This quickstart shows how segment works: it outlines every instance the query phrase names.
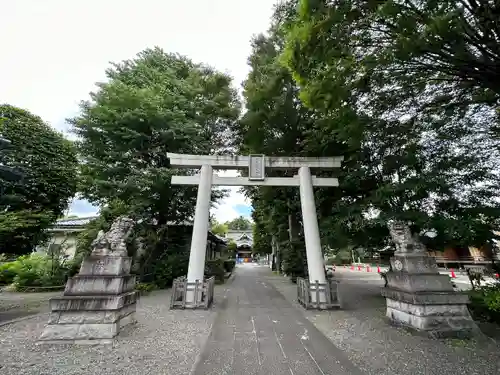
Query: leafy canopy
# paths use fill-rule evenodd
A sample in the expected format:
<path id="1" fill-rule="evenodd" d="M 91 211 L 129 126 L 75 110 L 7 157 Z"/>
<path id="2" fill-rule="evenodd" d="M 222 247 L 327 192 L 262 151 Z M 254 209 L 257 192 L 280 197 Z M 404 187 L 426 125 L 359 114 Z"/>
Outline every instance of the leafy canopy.
<path id="1" fill-rule="evenodd" d="M 172 186 L 170 182 L 171 175 L 194 172 L 170 169 L 167 153 L 210 154 L 226 152 L 231 143 L 230 125 L 239 117 L 239 104 L 236 92 L 231 86 L 231 78 L 206 66 L 194 63 L 186 57 L 167 53 L 158 48 L 142 51 L 136 58 L 113 64 L 106 72 L 109 81 L 98 84 L 98 91 L 91 94 L 90 100 L 81 103 L 81 115 L 69 120 L 79 138 L 78 146 L 82 163 L 81 173 L 82 177 L 81 189 L 83 196 L 93 202 L 104 204 L 116 199 L 126 203 L 137 216 L 156 220 L 161 224 L 171 221 L 182 221 L 192 219 L 196 196 L 196 188 Z M 221 192 L 214 192 L 214 198 L 221 197 Z"/>
<path id="2" fill-rule="evenodd" d="M 1 177 L 2 192 L 0 199 L 0 253 L 24 254 L 32 251 L 36 245 L 46 237 L 45 229 L 49 227 L 56 219 L 62 215 L 76 191 L 77 183 L 77 161 L 76 152 L 72 143 L 45 123 L 41 118 L 32 114 L 27 111 L 4 103 L 0 108 L 0 134 L 5 138 L 11 141 L 11 147 L 0 151 L 0 162 L 21 172 L 23 176 L 22 180 L 5 179 Z"/>
<path id="3" fill-rule="evenodd" d="M 239 216 L 239 217 L 227 222 L 224 224 L 228 229 L 233 230 L 247 230 L 251 229 L 252 225 L 251 221 L 243 216 Z"/>
<path id="4" fill-rule="evenodd" d="M 333 206 L 330 227 L 336 227 L 339 235 L 352 238 L 359 228 L 373 228 L 381 240 L 387 231 L 382 227 L 391 217 L 411 222 L 415 232 L 431 228 L 437 229 L 440 244 L 483 245 L 491 240 L 499 219 L 498 186 L 496 142 L 492 135 L 495 129 L 493 88 L 472 77 L 464 60 L 475 66 L 485 56 L 480 44 L 490 43 L 488 48 L 494 48 L 496 42 L 485 37 L 472 43 L 469 34 L 484 35 L 484 25 L 472 31 L 466 28 L 474 24 L 482 10 L 494 17 L 483 0 L 480 9 L 468 1 L 445 2 L 427 1 L 344 1 L 340 2 L 301 0 L 298 9 L 282 26 L 287 35 L 281 62 L 288 67 L 301 89 L 300 97 L 307 106 L 318 113 L 320 120 L 314 123 L 315 136 L 309 146 L 326 150 L 333 141 L 341 142 L 345 160 L 341 176 L 341 196 Z"/>

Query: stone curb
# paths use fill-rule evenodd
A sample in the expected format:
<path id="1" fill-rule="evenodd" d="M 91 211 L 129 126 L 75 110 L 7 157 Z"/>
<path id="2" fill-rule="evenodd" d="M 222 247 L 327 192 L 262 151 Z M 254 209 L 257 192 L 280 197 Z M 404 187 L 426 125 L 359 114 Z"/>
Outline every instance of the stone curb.
<path id="1" fill-rule="evenodd" d="M 213 322 L 217 317 L 219 313 L 217 310 L 210 326 L 209 333 L 200 347 L 200 350 L 196 357 L 194 362 L 189 373 L 189 375 L 194 375 L 198 366 L 201 362 L 204 351 L 209 341 L 212 331 L 213 326 Z M 224 285 L 225 287 L 225 291 L 227 291 L 227 287 L 231 284 L 234 279 L 236 271 L 237 270 L 233 269 L 232 273 L 226 281 Z"/>
<path id="2" fill-rule="evenodd" d="M 225 284 L 232 282 L 234 278 L 235 274 L 235 270 L 233 268 L 233 272 L 232 270 L 231 274 L 226 281 Z"/>
<path id="3" fill-rule="evenodd" d="M 209 332 L 208 336 L 207 336 L 200 347 L 200 350 L 196 357 L 194 362 L 189 372 L 189 375 L 192 375 L 196 373 L 196 370 L 199 364 L 201 363 L 203 354 L 206 347 L 209 341 L 212 332 L 213 324 L 213 320 L 210 325 Z"/>
<path id="4" fill-rule="evenodd" d="M 0 327 L 6 326 L 7 325 L 16 323 L 22 321 L 30 319 L 43 315 L 48 314 L 45 312 L 39 312 L 26 316 L 14 319 L 8 320 L 9 321 L 0 322 Z"/>

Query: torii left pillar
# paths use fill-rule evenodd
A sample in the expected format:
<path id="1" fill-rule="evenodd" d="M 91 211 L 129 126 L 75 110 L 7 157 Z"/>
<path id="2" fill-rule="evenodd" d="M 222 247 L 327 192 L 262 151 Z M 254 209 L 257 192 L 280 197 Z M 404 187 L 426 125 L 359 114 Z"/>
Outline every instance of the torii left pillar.
<path id="1" fill-rule="evenodd" d="M 192 233 L 191 249 L 190 253 L 187 279 L 189 283 L 198 281 L 203 283 L 204 277 L 204 273 L 207 238 L 209 229 L 209 215 L 211 200 L 211 194 L 213 171 L 212 166 L 206 164 L 201 167 L 195 212 L 195 218 Z M 187 290 L 186 301 L 191 303 L 201 298 L 201 290 L 199 296 L 194 296 L 194 290 Z"/>

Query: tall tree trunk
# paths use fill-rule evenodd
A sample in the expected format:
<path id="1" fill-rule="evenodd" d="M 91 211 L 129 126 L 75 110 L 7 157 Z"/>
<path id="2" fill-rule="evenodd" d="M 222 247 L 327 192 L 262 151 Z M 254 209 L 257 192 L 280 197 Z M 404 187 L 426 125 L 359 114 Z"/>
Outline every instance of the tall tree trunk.
<path id="1" fill-rule="evenodd" d="M 300 224 L 295 213 L 292 213 L 288 215 L 289 237 L 289 239 L 291 243 L 298 242 L 300 241 L 300 235 L 299 237 L 300 229 Z"/>
<path id="2" fill-rule="evenodd" d="M 272 235 L 271 245 L 272 247 L 272 256 L 271 263 L 272 261 L 271 267 L 272 271 L 276 271 L 277 269 L 277 258 L 278 254 L 277 243 L 277 239 L 275 235 Z"/>

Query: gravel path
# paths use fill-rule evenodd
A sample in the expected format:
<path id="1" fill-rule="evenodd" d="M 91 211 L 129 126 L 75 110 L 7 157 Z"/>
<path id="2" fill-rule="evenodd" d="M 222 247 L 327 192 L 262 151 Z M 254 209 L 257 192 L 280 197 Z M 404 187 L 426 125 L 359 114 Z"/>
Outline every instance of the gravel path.
<path id="1" fill-rule="evenodd" d="M 48 300 L 53 297 L 61 295 L 62 292 L 25 293 L 4 292 L 0 292 L 0 326 L 12 320 L 35 314 L 42 312 L 48 312 L 49 308 Z"/>
<path id="2" fill-rule="evenodd" d="M 53 297 L 61 295 L 63 293 L 60 291 L 56 292 L 28 293 L 6 292 L 0 292 L 0 312 L 7 311 L 22 309 L 25 310 L 29 310 L 48 309 L 48 300 Z"/>
<path id="3" fill-rule="evenodd" d="M 272 301 L 271 309 L 278 309 L 283 316 L 283 322 L 293 324 L 287 320 L 296 314 L 302 315 L 330 340 L 333 347 L 323 346 L 329 353 L 325 360 L 343 356 L 365 374 L 382 375 L 441 375 L 448 374 L 491 375 L 500 373 L 500 345 L 485 337 L 470 341 L 448 340 L 433 340 L 411 334 L 402 329 L 392 327 L 384 320 L 385 304 L 379 293 L 380 280 L 374 278 L 353 280 L 351 275 L 340 282 L 344 305 L 342 310 L 327 312 L 306 311 L 296 303 L 296 286 L 283 277 L 272 275 L 269 269 L 261 268 L 256 274 L 262 282 L 261 287 L 276 288 L 282 295 L 255 289 L 258 284 L 242 283 L 241 287 L 246 293 L 244 300 L 238 301 L 239 314 L 257 316 L 258 311 L 270 311 L 262 297 L 268 294 Z M 224 317 L 224 295 L 233 287 L 229 284 L 216 287 L 215 308 L 207 311 L 191 311 L 169 310 L 170 291 L 157 291 L 140 299 L 137 311 L 138 324 L 122 333 L 114 346 L 40 346 L 35 343 L 48 319 L 46 313 L 12 324 L 0 327 L 0 375 L 87 375 L 133 375 L 166 374 L 171 375 L 190 374 L 209 335 L 216 316 Z M 266 338 L 270 327 L 263 326 L 257 330 Z M 254 367 L 242 367 L 240 373 L 253 374 Z M 283 297 L 298 309 L 288 308 L 280 301 Z M 323 374 L 337 374 L 332 366 L 327 366 Z M 203 370 L 205 354 L 198 363 L 197 370 Z M 205 347 L 204 354 L 213 353 L 210 343 Z M 285 351 L 292 344 L 292 340 L 283 343 Z M 294 332 L 284 328 L 283 337 Z M 234 315 L 226 314 L 225 318 L 234 319 Z M 303 374 L 297 370 L 296 375 Z"/>
<path id="4" fill-rule="evenodd" d="M 412 334 L 403 329 L 390 326 L 385 319 L 385 301 L 380 295 L 379 287 L 383 284 L 375 278 L 371 279 L 352 280 L 352 274 L 343 281 L 340 274 L 340 291 L 344 306 L 342 310 L 326 312 L 306 311 L 295 302 L 296 307 L 301 309 L 306 317 L 310 321 L 339 348 L 344 351 L 352 362 L 368 374 L 383 375 L 441 375 L 448 374 L 491 375 L 500 373 L 500 345 L 485 337 L 470 341 L 454 340 L 434 340 Z M 281 276 L 274 276 L 269 272 L 265 280 L 273 285 L 291 302 L 296 300 L 296 286 Z"/>
<path id="5" fill-rule="evenodd" d="M 172 375 L 189 374 L 200 351 L 209 334 L 216 310 L 194 311 L 169 310 L 170 291 L 155 291 L 149 295 L 141 298 L 137 310 L 137 325 L 122 332 L 114 346 L 99 346 L 37 345 L 36 341 L 41 333 L 48 318 L 45 314 L 0 328 L 0 374 L 5 375 L 31 374 L 36 375 L 97 375 L 101 374 L 112 375 L 148 375 L 165 374 Z M 216 286 L 216 297 L 225 291 L 224 286 Z"/>

